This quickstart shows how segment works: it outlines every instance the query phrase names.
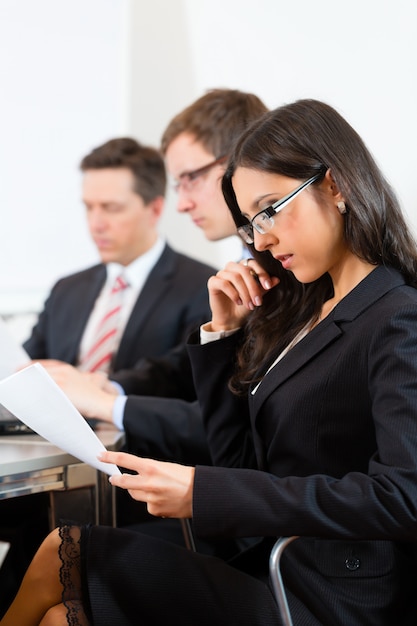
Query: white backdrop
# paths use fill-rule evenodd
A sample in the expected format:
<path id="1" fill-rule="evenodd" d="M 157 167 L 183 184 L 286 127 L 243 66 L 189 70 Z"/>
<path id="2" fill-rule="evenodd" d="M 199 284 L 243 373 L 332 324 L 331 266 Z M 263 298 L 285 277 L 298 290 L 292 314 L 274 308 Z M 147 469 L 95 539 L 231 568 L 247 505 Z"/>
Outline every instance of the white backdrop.
<path id="1" fill-rule="evenodd" d="M 319 98 L 335 106 L 361 134 L 398 193 L 411 222 L 417 230 L 416 160 L 414 150 L 417 140 L 415 67 L 417 58 L 417 3 L 413 0 L 350 0 L 349 4 L 325 0 L 289 2 L 273 0 L 110 0 L 0 0 L 0 213 L 4 236 L 0 248 L 0 312 L 39 307 L 54 279 L 92 263 L 97 258 L 86 231 L 80 196 L 78 162 L 89 149 L 113 136 L 130 133 L 143 141 L 157 145 L 164 127 L 175 113 L 211 87 L 231 87 L 256 92 L 270 108 L 303 97 Z M 186 216 L 175 215 L 174 199 L 170 194 L 162 229 L 176 248 L 220 266 L 235 253 L 235 242 L 207 243 Z"/>
<path id="2" fill-rule="evenodd" d="M 94 146 L 106 139 L 126 131 L 127 61 L 126 57 L 127 3 L 120 0 L 0 0 L 0 212 L 3 235 L 0 247 L 0 312 L 37 307 L 51 284 L 57 277 L 82 267 L 97 258 L 86 230 L 83 208 L 80 201 L 80 178 L 78 167 L 81 157 Z"/>

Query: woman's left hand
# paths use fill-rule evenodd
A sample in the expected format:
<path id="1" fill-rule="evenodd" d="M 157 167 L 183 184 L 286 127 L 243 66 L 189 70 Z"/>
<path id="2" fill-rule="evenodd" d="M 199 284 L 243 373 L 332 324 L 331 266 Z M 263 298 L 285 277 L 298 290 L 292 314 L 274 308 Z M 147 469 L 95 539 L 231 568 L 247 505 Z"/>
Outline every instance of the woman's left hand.
<path id="1" fill-rule="evenodd" d="M 148 512 L 154 516 L 178 518 L 192 518 L 192 499 L 195 469 L 191 467 L 139 457 L 126 453 L 105 451 L 99 457 L 100 461 L 114 464 L 133 471 L 137 474 L 116 474 L 110 477 L 111 484 L 127 490 L 132 498 L 147 503 Z"/>
<path id="2" fill-rule="evenodd" d="M 257 306 L 261 306 L 263 295 L 280 282 L 276 276 L 270 276 L 255 259 L 247 259 L 238 263 L 229 262 L 224 269 L 219 271 L 209 279 L 208 286 L 210 305 L 212 316 L 210 330 L 214 331 L 221 330 L 232 330 L 240 327 L 250 312 Z"/>

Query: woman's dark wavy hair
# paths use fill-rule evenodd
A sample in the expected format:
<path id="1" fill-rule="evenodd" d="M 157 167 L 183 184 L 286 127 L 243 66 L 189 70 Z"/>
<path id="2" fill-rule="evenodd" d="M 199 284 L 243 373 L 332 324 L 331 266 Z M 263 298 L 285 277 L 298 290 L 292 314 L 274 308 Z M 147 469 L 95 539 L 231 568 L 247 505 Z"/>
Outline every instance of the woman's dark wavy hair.
<path id="1" fill-rule="evenodd" d="M 318 185 L 329 168 L 348 209 L 345 215 L 345 237 L 350 250 L 360 258 L 372 264 L 390 266 L 401 271 L 407 283 L 417 288 L 417 248 L 394 193 L 359 135 L 335 109 L 319 101 L 305 99 L 270 111 L 254 122 L 241 136 L 232 154 L 222 182 L 223 193 L 237 227 L 248 222 L 241 213 L 233 188 L 233 175 L 238 166 L 290 177 L 298 181 L 306 180 L 317 174 L 323 174 L 311 189 Z M 310 284 L 301 284 L 267 252 L 260 253 L 250 246 L 253 255 L 270 274 L 280 277 L 280 284 L 265 295 L 263 306 L 251 313 L 246 324 L 244 336 L 238 356 L 236 370 L 230 382 L 231 389 L 238 394 L 246 393 L 250 384 L 258 381 L 271 361 L 295 336 L 307 322 L 319 314 L 323 302 L 333 295 L 331 279 L 327 274 Z"/>

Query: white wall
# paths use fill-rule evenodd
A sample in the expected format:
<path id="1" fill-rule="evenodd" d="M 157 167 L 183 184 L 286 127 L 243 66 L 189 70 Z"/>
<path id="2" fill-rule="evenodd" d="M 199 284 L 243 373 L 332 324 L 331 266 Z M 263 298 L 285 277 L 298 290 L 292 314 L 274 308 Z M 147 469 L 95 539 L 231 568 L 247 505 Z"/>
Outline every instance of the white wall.
<path id="1" fill-rule="evenodd" d="M 413 0 L 351 0 L 345 3 L 326 0 L 288 2 L 281 0 L 191 0 L 177 1 L 155 0 L 150 7 L 140 2 L 136 4 L 135 27 L 146 13 L 147 35 L 134 41 L 133 80 L 145 73 L 146 51 L 162 46 L 162 65 L 159 57 L 151 82 L 152 88 L 137 94 L 131 124 L 139 135 L 145 132 L 148 116 L 156 102 L 158 124 L 149 136 L 157 140 L 157 133 L 182 106 L 212 87 L 232 87 L 254 92 L 271 108 L 299 98 L 318 98 L 336 107 L 360 133 L 398 193 L 413 226 L 417 232 L 417 192 L 415 147 L 417 143 L 417 116 L 415 112 L 417 97 L 416 63 L 417 57 L 417 3 Z M 213 254 L 213 244 L 208 243 L 188 224 L 187 245 L 193 254 L 208 258 Z M 166 215 L 173 241 L 185 245 L 178 224 L 184 224 L 184 216 L 175 216 L 173 207 Z M 222 261 L 230 256 L 230 242 L 216 245 L 215 257 Z"/>
<path id="2" fill-rule="evenodd" d="M 113 136 L 126 131 L 127 110 L 126 103 L 127 68 L 126 41 L 128 3 L 124 0 L 0 0 L 0 214 L 3 237 L 0 246 L 0 313 L 39 306 L 48 288 L 57 277 L 84 266 L 98 258 L 86 232 L 84 212 L 80 199 L 79 161 L 92 147 Z"/>
<path id="3" fill-rule="evenodd" d="M 271 107 L 302 97 L 321 98 L 336 107 L 360 132 L 399 194 L 412 223 L 417 228 L 416 160 L 414 150 L 417 141 L 415 61 L 417 57 L 417 3 L 413 0 L 351 0 L 346 4 L 327 0 L 288 2 L 273 0 L 103 0 L 0 0 L 0 215 L 4 233 L 0 251 L 0 313 L 26 306 L 30 300 L 35 307 L 56 278 L 86 265 L 96 258 L 85 229 L 83 209 L 79 200 L 78 161 L 90 148 L 113 136 L 128 133 L 155 145 L 171 117 L 210 87 L 232 87 L 255 92 Z M 162 226 L 173 246 L 218 265 L 236 254 L 232 240 L 215 244 L 206 242 L 187 217 L 176 215 L 171 194 Z"/>

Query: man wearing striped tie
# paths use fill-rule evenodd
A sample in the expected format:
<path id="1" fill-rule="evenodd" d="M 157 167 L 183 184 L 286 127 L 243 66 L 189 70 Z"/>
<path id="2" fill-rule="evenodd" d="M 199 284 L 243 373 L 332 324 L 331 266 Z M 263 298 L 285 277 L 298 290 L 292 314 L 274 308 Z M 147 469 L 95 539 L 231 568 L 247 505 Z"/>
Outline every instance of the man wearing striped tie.
<path id="1" fill-rule="evenodd" d="M 106 310 L 96 329 L 96 335 L 92 344 L 84 355 L 79 365 L 80 369 L 91 372 L 102 371 L 109 372 L 110 364 L 117 347 L 117 338 L 120 333 L 119 321 L 123 305 L 123 296 L 129 284 L 124 277 L 123 274 L 119 274 L 113 284 L 108 297 Z"/>
<path id="2" fill-rule="evenodd" d="M 85 371 L 113 373 L 119 370 L 132 368 L 142 359 L 161 357 L 183 341 L 191 330 L 204 320 L 208 312 L 207 279 L 217 270 L 173 250 L 157 231 L 163 210 L 166 182 L 164 161 L 158 150 L 143 145 L 131 138 L 116 138 L 92 150 L 81 162 L 83 200 L 86 210 L 88 228 L 101 260 L 98 265 L 59 280 L 52 290 L 24 348 L 33 360 L 52 359 L 72 364 Z"/>

